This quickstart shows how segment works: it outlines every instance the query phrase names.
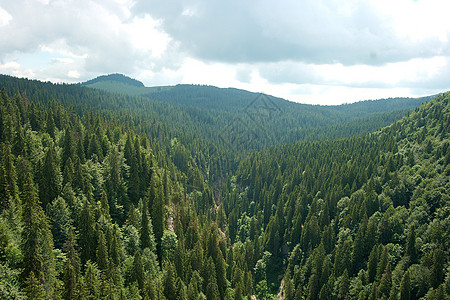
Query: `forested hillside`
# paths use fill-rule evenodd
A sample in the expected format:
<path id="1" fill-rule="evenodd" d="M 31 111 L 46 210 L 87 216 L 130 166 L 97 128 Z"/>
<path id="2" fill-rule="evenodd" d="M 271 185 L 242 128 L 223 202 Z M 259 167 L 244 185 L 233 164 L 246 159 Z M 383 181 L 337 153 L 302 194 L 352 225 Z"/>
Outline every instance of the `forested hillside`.
<path id="1" fill-rule="evenodd" d="M 286 137 L 273 144 L 238 130 L 225 135 L 229 116 L 198 107 L 154 101 L 144 97 L 114 94 L 74 85 L 60 85 L 0 76 L 0 299 L 208 299 L 270 299 L 278 296 L 283 299 L 444 299 L 450 295 L 449 161 L 450 93 L 440 95 L 388 127 L 375 131 L 376 126 L 397 119 L 398 112 L 369 114 L 371 103 L 329 108 L 335 113 L 321 112 L 323 118 L 306 114 L 303 123 L 312 122 L 308 134 L 296 125 L 291 127 Z M 359 117 L 340 122 L 339 110 L 348 110 Z M 268 127 L 267 136 L 276 137 L 284 121 Z M 247 142 L 235 145 L 226 138 L 234 134 Z"/>
<path id="2" fill-rule="evenodd" d="M 132 128 L 132 122 L 126 123 L 91 112 L 80 115 L 56 102 L 35 104 L 18 94 L 10 98 L 3 89 L 0 95 L 0 140 L 1 144 L 0 185 L 1 208 L 0 227 L 0 298 L 5 299 L 126 299 L 174 299 L 179 295 L 193 299 L 201 295 L 211 298 L 225 295 L 227 291 L 225 267 L 226 239 L 220 235 L 216 225 L 211 220 L 212 194 L 201 180 L 193 178 L 199 191 L 185 188 L 186 183 L 200 172 L 192 166 L 186 173 L 180 172 L 170 161 L 168 154 L 159 145 L 159 139 L 153 140 L 143 133 L 137 134 Z"/>
<path id="3" fill-rule="evenodd" d="M 145 98 L 170 104 L 179 109 L 205 118 L 191 118 L 201 130 L 210 129 L 207 138 L 211 139 L 220 144 L 221 140 L 215 140 L 216 136 L 227 130 L 232 125 L 236 125 L 236 119 L 242 125 L 247 138 L 253 139 L 251 143 L 234 143 L 230 145 L 240 151 L 251 149 L 262 149 L 267 146 L 288 143 L 306 139 L 313 140 L 346 137 L 365 132 L 369 132 L 390 124 L 399 119 L 407 112 L 434 97 L 381 99 L 336 106 L 318 106 L 296 103 L 268 95 L 255 93 L 233 88 L 219 88 L 214 86 L 181 84 L 173 86 L 145 87 L 125 84 L 133 79 L 116 74 L 98 77 L 81 85 L 88 87 L 128 95 L 139 95 Z M 121 80 L 118 85 L 117 79 L 118 75 Z"/>
<path id="4" fill-rule="evenodd" d="M 257 296 L 261 298 L 268 297 L 268 293 L 277 293 L 280 282 L 278 275 L 283 276 L 281 295 L 286 299 L 399 299 L 446 299 L 450 291 L 449 251 L 450 247 L 450 196 L 450 153 L 449 140 L 450 118 L 450 94 L 448 93 L 416 110 L 410 115 L 379 132 L 342 140 L 300 143 L 277 147 L 251 155 L 241 163 L 228 195 L 223 201 L 224 211 L 228 217 L 229 239 L 246 250 L 248 266 L 255 269 L 254 285 Z"/>

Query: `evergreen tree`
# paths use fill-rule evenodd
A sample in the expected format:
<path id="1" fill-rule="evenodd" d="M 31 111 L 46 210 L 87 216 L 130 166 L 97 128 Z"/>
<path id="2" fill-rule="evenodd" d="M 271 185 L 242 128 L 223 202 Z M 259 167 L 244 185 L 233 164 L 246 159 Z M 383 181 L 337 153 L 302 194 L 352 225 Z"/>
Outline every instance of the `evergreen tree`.
<path id="1" fill-rule="evenodd" d="M 133 271 L 132 281 L 136 281 L 140 290 L 143 290 L 144 284 L 144 269 L 143 267 L 141 255 L 139 251 L 136 251 L 135 256 L 134 254 Z"/>
<path id="2" fill-rule="evenodd" d="M 68 239 L 69 233 L 72 227 L 72 220 L 70 216 L 69 208 L 64 199 L 59 195 L 52 204 L 49 204 L 47 209 L 52 225 L 51 230 L 53 235 L 54 245 L 57 248 L 61 249 L 63 245 L 66 241 Z"/>
<path id="3" fill-rule="evenodd" d="M 400 287 L 400 300 L 410 300 L 411 298 L 411 287 L 410 276 L 409 271 L 406 271 L 403 276 Z"/>
<path id="4" fill-rule="evenodd" d="M 69 160 L 73 158 L 75 154 L 75 144 L 70 126 L 67 126 L 64 133 L 63 144 L 63 146 L 61 158 L 61 166 L 63 170 L 64 170 Z"/>
<path id="5" fill-rule="evenodd" d="M 145 295 L 144 299 L 153 300 L 157 300 L 157 292 L 155 284 L 155 281 L 153 277 L 152 272 L 149 272 L 147 278 L 147 280 L 145 286 Z"/>
<path id="6" fill-rule="evenodd" d="M 187 290 L 186 286 L 183 281 L 179 278 L 177 280 L 177 300 L 187 300 L 188 298 L 187 294 Z"/>
<path id="7" fill-rule="evenodd" d="M 415 227 L 414 225 L 410 227 L 407 237 L 406 254 L 409 256 L 410 264 L 414 264 L 416 261 L 416 255 L 417 255 L 415 243 L 416 242 L 415 231 Z"/>
<path id="8" fill-rule="evenodd" d="M 25 283 L 25 292 L 29 299 L 38 300 L 42 300 L 46 299 L 45 292 L 42 286 L 39 281 L 35 276 L 33 271 L 31 271 Z"/>
<path id="9" fill-rule="evenodd" d="M 73 299 L 77 299 L 77 284 L 76 273 L 74 269 L 74 268 L 69 260 L 67 260 L 64 267 L 64 281 L 63 279 L 64 285 L 63 298 L 72 300 Z"/>
<path id="10" fill-rule="evenodd" d="M 85 273 L 84 280 L 87 292 L 88 292 L 88 299 L 101 299 L 101 284 L 100 271 L 95 263 L 92 263 L 90 260 L 86 262 L 85 269 Z"/>
<path id="11" fill-rule="evenodd" d="M 375 280 L 377 268 L 378 256 L 378 249 L 379 249 L 378 245 L 374 245 L 370 253 L 367 266 L 368 274 L 368 278 L 369 282 L 373 282 Z"/>
<path id="12" fill-rule="evenodd" d="M 377 289 L 377 298 L 382 298 L 383 296 L 386 300 L 388 298 L 390 293 L 392 281 L 392 276 L 390 264 L 389 262 L 386 267 L 385 271 L 382 275 Z"/>
<path id="13" fill-rule="evenodd" d="M 341 280 L 339 285 L 338 298 L 341 299 L 346 299 L 349 289 L 350 284 L 349 277 L 347 269 L 346 268 L 343 274 L 342 273 Z"/>
<path id="14" fill-rule="evenodd" d="M 78 221 L 80 236 L 79 243 L 81 251 L 81 260 L 82 264 L 86 263 L 89 260 L 95 261 L 95 253 L 97 246 L 97 242 L 95 226 L 93 213 L 89 202 L 85 199 L 82 210 L 81 210 L 79 222 Z"/>
<path id="15" fill-rule="evenodd" d="M 435 249 L 433 252 L 432 259 L 431 276 L 430 281 L 431 285 L 433 288 L 437 288 L 442 281 L 442 280 L 444 273 L 445 255 L 446 255 L 444 251 L 440 249 Z"/>
<path id="16" fill-rule="evenodd" d="M 67 240 L 65 243 L 63 248 L 66 253 L 67 260 L 65 265 L 64 272 L 64 288 L 63 295 L 64 299 L 76 299 L 81 293 L 81 281 L 80 266 L 80 262 L 77 250 L 77 246 L 72 228 L 69 231 Z"/>
<path id="17" fill-rule="evenodd" d="M 151 247 L 150 228 L 149 222 L 147 201 L 144 198 L 143 205 L 141 216 L 141 225 L 140 234 L 141 248 L 144 249 L 148 247 Z"/>
<path id="18" fill-rule="evenodd" d="M 18 188 L 17 183 L 17 177 L 15 168 L 14 163 L 14 158 L 11 152 L 10 146 L 6 144 L 1 144 L 0 149 L 1 158 L 0 159 L 0 211 L 2 211 L 9 207 L 11 201 L 16 207 L 20 204 Z"/>
<path id="19" fill-rule="evenodd" d="M 42 166 L 40 172 L 39 181 L 39 198 L 41 199 L 43 207 L 45 207 L 55 199 L 59 194 L 61 190 L 61 183 L 62 183 L 60 171 L 55 148 L 52 143 L 48 148 L 45 157 L 44 162 Z"/>
<path id="20" fill-rule="evenodd" d="M 173 266 L 171 262 L 167 262 L 165 266 L 165 272 L 164 276 L 163 283 L 164 296 L 168 299 L 176 299 L 177 290 L 176 289 L 176 280 L 175 271 Z"/>
<path id="21" fill-rule="evenodd" d="M 22 278 L 29 280 L 31 285 L 36 280 L 42 284 L 45 291 L 46 297 L 51 297 L 53 293 L 54 273 L 53 241 L 47 218 L 39 203 L 36 190 L 30 172 L 25 170 L 22 196 L 23 208 L 22 221 L 23 225 L 22 234 L 22 245 L 23 265 Z"/>
<path id="22" fill-rule="evenodd" d="M 109 267 L 108 250 L 106 244 L 106 240 L 104 235 L 102 231 L 100 231 L 99 234 L 98 246 L 97 248 L 96 255 L 97 259 L 96 259 L 98 266 L 101 271 L 106 271 Z"/>
<path id="23" fill-rule="evenodd" d="M 154 173 L 152 177 L 149 189 L 147 195 L 150 210 L 151 214 L 151 220 L 156 243 L 156 248 L 158 257 L 160 261 L 162 261 L 161 244 L 161 240 L 164 232 L 165 222 L 165 202 L 160 182 L 158 176 Z"/>

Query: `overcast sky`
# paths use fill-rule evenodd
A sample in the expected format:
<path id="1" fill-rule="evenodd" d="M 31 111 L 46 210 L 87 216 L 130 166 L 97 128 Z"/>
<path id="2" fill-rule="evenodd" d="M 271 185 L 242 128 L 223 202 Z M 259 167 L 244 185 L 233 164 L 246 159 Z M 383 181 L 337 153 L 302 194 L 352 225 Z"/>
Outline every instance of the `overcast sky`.
<path id="1" fill-rule="evenodd" d="M 191 83 L 240 88 L 270 94 L 303 103 L 334 104 L 386 97 L 427 95 L 450 90 L 450 1 L 446 0 L 246 0 L 162 0 L 0 0 L 0 73 L 54 82 L 81 82 L 103 74 L 121 73 L 140 80 L 147 86 Z"/>

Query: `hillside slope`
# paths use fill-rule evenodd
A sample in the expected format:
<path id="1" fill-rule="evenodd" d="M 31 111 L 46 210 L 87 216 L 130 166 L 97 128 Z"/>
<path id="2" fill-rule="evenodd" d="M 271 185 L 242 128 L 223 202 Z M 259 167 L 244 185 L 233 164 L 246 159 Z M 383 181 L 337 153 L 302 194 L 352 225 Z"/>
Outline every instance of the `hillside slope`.
<path id="1" fill-rule="evenodd" d="M 24 299 L 27 295 L 39 299 L 77 298 L 82 299 L 248 299 L 255 295 L 260 299 L 271 299 L 280 291 L 283 299 L 445 299 L 449 297 L 450 191 L 450 93 L 444 94 L 418 108 L 398 122 L 378 131 L 336 140 L 318 139 L 271 147 L 246 154 L 216 144 L 205 133 L 214 133 L 214 116 L 206 123 L 191 121 L 197 111 L 199 119 L 206 110 L 180 107 L 140 97 L 119 95 L 73 85 L 60 85 L 0 76 L 0 298 Z M 227 156 L 240 165 L 236 168 L 229 167 Z M 333 128 L 335 136 L 341 134 L 339 124 Z M 349 122 L 345 130 L 355 133 Z M 248 150 L 252 145 L 241 145 Z"/>
<path id="2" fill-rule="evenodd" d="M 255 281 L 258 297 L 264 298 L 277 291 L 280 283 L 278 275 L 283 274 L 282 293 L 286 299 L 327 299 L 331 294 L 333 299 L 445 299 L 449 295 L 450 203 L 450 92 L 420 107 L 408 116 L 379 132 L 343 140 L 303 143 L 275 147 L 250 156 L 239 165 L 231 194 L 223 201 L 224 212 L 228 217 L 231 240 L 240 245 L 246 254 L 253 253 L 247 267 L 256 269 Z"/>
<path id="3" fill-rule="evenodd" d="M 399 119 L 408 111 L 434 98 L 434 96 L 419 98 L 399 98 L 374 100 L 336 106 L 318 106 L 296 103 L 268 95 L 260 94 L 232 88 L 218 88 L 213 86 L 184 84 L 162 87 L 145 87 L 127 86 L 124 81 L 118 82 L 106 76 L 102 76 L 94 80 L 94 84 L 83 83 L 85 86 L 132 95 L 138 95 L 165 103 L 169 103 L 183 110 L 207 117 L 203 119 L 194 120 L 199 128 L 206 124 L 211 129 L 210 136 L 226 136 L 235 134 L 232 130 L 240 126 L 246 139 L 252 139 L 252 143 L 234 143 L 233 139 L 227 138 L 228 146 L 237 147 L 237 151 L 242 151 L 242 145 L 255 149 L 261 149 L 267 146 L 307 139 L 322 139 L 343 137 L 371 131 L 390 124 Z"/>

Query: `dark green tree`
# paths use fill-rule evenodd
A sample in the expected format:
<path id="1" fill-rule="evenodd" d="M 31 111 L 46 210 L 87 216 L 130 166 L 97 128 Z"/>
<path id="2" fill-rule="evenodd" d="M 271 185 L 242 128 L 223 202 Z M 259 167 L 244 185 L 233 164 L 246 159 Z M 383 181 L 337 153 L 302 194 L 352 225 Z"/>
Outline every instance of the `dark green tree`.
<path id="1" fill-rule="evenodd" d="M 107 246 L 105 237 L 102 231 L 99 232 L 98 246 L 96 252 L 96 259 L 98 266 L 101 271 L 106 271 L 109 267 L 109 259 Z"/>
<path id="2" fill-rule="evenodd" d="M 44 208 L 50 203 L 58 196 L 61 191 L 62 179 L 57 157 L 56 151 L 52 143 L 48 148 L 44 159 L 44 163 L 42 164 L 38 181 L 39 185 L 39 197 Z"/>
<path id="3" fill-rule="evenodd" d="M 171 262 L 167 262 L 165 266 L 165 272 L 163 280 L 163 284 L 164 296 L 168 299 L 176 299 L 177 290 L 176 289 L 176 277 L 175 270 Z"/>
<path id="4" fill-rule="evenodd" d="M 414 225 L 410 227 L 407 237 L 406 252 L 406 253 L 409 257 L 410 261 L 410 264 L 412 264 L 416 263 L 417 257 L 416 244 L 415 227 Z"/>
<path id="5" fill-rule="evenodd" d="M 46 216 L 40 205 L 35 187 L 28 166 L 28 171 L 24 175 L 24 181 L 22 194 L 23 208 L 22 221 L 23 225 L 22 234 L 22 244 L 23 266 L 22 277 L 24 280 L 28 279 L 32 283 L 36 280 L 42 284 L 47 298 L 53 296 L 54 272 L 53 240 L 48 221 Z"/>
<path id="6" fill-rule="evenodd" d="M 143 267 L 141 255 L 139 251 L 136 251 L 135 256 L 134 254 L 133 268 L 133 272 L 132 281 L 138 282 L 137 283 L 140 290 L 143 290 L 144 286 L 144 269 Z"/>
<path id="7" fill-rule="evenodd" d="M 400 300 L 410 300 L 411 298 L 411 285 L 409 271 L 406 271 L 403 276 L 400 287 Z"/>
<path id="8" fill-rule="evenodd" d="M 39 281 L 35 276 L 33 271 L 31 271 L 25 283 L 25 292 L 29 299 L 39 300 L 43 300 L 46 299 L 45 293 L 44 289 Z"/>

